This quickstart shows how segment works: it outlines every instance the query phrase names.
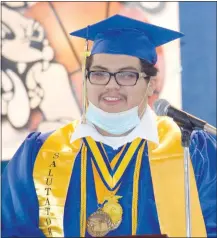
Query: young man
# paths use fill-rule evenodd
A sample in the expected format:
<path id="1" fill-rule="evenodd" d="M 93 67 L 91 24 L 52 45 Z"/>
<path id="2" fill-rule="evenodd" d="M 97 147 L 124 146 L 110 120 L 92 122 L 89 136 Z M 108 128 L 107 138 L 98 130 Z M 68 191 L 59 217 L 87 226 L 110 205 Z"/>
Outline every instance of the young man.
<path id="1" fill-rule="evenodd" d="M 180 130 L 174 122 L 166 117 L 156 118 L 147 103 L 148 97 L 152 95 L 155 88 L 155 78 L 157 71 L 154 66 L 157 60 L 155 47 L 181 37 L 183 34 L 117 15 L 78 31 L 70 34 L 95 41 L 91 53 L 87 60 L 84 85 L 84 98 L 87 102 L 82 121 L 72 123 L 54 132 L 46 134 L 34 133 L 29 135 L 10 162 L 2 178 L 2 232 L 4 236 L 38 236 L 68 237 L 134 235 L 143 234 L 166 234 L 170 237 L 186 237 L 184 186 L 183 151 L 181 145 Z M 206 133 L 197 131 L 192 134 L 190 150 L 191 158 L 190 175 L 191 189 L 192 237 L 216 236 L 216 162 L 215 158 L 216 146 L 214 139 Z"/>

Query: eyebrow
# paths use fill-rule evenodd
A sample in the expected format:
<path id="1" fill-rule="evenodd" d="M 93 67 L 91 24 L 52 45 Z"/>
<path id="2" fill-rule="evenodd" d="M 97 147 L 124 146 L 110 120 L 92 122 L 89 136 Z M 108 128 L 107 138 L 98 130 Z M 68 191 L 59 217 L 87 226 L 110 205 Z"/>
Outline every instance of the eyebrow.
<path id="1" fill-rule="evenodd" d="M 108 68 L 98 65 L 94 65 L 96 66 L 91 67 L 91 69 L 95 69 L 96 68 L 97 69 L 108 70 Z"/>
<path id="2" fill-rule="evenodd" d="M 138 71 L 138 69 L 134 67 L 130 66 L 125 66 L 127 67 L 120 68 L 116 71 L 130 70 L 133 70 Z M 109 69 L 100 65 L 96 65 L 90 68 L 93 69 L 99 69 L 107 71 L 109 71 Z"/>

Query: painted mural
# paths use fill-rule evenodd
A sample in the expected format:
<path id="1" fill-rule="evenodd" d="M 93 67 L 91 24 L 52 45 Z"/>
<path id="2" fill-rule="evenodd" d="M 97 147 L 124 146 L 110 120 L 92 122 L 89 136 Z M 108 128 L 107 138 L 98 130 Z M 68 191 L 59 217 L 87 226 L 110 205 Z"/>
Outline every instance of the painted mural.
<path id="1" fill-rule="evenodd" d="M 2 16 L 1 20 L 2 28 L 2 53 L 1 57 L 2 63 L 2 70 L 1 68 L 2 80 L 1 90 L 2 104 L 1 114 L 2 120 L 2 141 L 3 159 L 7 160 L 11 158 L 19 146 L 28 134 L 33 131 L 40 131 L 44 132 L 53 130 L 81 116 L 81 103 L 82 75 L 81 71 L 84 45 L 84 41 L 80 39 L 70 37 L 69 32 L 84 27 L 85 25 L 94 23 L 117 13 L 137 19 L 159 25 L 166 26 L 171 29 L 178 30 L 178 18 L 176 12 L 178 8 L 177 3 L 155 2 L 35 2 L 3 2 L 1 6 L 2 10 Z M 157 66 L 160 72 L 157 79 L 158 85 L 154 95 L 149 100 L 150 106 L 161 95 L 167 94 L 167 85 L 171 84 L 171 78 L 178 79 L 172 82 L 179 91 L 180 85 L 180 71 L 179 50 L 179 42 L 178 41 L 168 46 L 157 48 L 158 56 Z M 170 94 L 167 97 L 173 97 L 175 102 L 180 106 L 181 99 L 180 93 Z M 174 52 L 177 52 L 176 58 L 168 69 L 167 61 L 174 57 Z M 174 12 L 173 21 L 167 17 L 167 12 Z"/>

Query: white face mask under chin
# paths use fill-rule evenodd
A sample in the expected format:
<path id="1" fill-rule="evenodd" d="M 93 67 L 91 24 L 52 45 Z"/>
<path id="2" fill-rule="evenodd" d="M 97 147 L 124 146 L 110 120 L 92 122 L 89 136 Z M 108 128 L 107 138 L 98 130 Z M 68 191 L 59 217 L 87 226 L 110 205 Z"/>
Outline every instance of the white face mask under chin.
<path id="1" fill-rule="evenodd" d="M 140 123 L 139 112 L 139 107 L 144 101 L 145 98 L 149 87 L 149 82 L 146 90 L 145 95 L 142 100 L 138 106 L 134 107 L 129 110 L 117 113 L 109 113 L 104 111 L 97 107 L 89 101 L 89 104 L 86 113 L 86 119 L 90 122 L 96 126 L 109 133 L 115 135 L 121 135 L 133 129 Z"/>
<path id="2" fill-rule="evenodd" d="M 118 113 L 109 113 L 102 110 L 98 108 L 90 102 L 89 101 L 89 105 L 87 109 L 86 115 L 86 119 L 92 123 L 93 124 L 105 131 L 111 134 L 118 135 L 124 134 L 125 133 L 133 129 L 134 128 L 140 123 L 140 119 L 138 115 L 138 106 L 126 111 Z"/>

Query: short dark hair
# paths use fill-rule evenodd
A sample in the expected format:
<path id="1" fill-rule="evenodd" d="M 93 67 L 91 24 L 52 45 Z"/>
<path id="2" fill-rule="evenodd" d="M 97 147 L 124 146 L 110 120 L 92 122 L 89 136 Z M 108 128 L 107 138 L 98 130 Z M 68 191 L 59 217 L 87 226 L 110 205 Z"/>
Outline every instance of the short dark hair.
<path id="1" fill-rule="evenodd" d="M 152 76 L 156 76 L 158 71 L 158 70 L 154 65 L 147 62 L 146 60 L 140 59 L 141 71 L 142 73 L 143 71 L 146 75 L 151 77 Z M 93 59 L 93 55 L 89 55 L 91 56 L 87 57 L 86 62 L 86 69 L 89 70 L 91 66 Z M 148 80 L 150 79 L 149 77 Z"/>
<path id="2" fill-rule="evenodd" d="M 156 76 L 158 71 L 158 69 L 152 64 L 151 64 L 145 60 L 141 59 L 140 58 L 141 72 L 144 72 L 146 75 L 151 77 L 152 76 Z"/>
<path id="3" fill-rule="evenodd" d="M 87 57 L 86 60 L 86 70 L 89 70 L 92 64 L 93 59 L 93 55 L 91 55 Z"/>

